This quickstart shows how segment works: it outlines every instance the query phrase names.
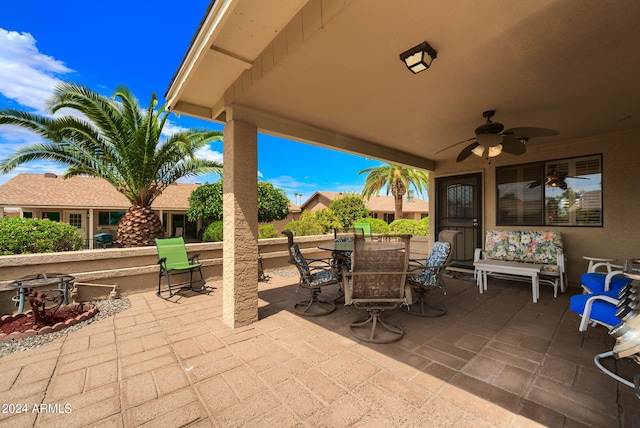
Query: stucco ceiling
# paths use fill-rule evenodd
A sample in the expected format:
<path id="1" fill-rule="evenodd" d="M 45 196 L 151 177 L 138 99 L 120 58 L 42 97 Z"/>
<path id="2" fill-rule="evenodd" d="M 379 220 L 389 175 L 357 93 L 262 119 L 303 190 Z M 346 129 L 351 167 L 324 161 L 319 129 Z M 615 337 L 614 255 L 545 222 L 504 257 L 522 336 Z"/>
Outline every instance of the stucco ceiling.
<path id="1" fill-rule="evenodd" d="M 475 128 L 484 122 L 482 111 L 495 108 L 494 120 L 508 128 L 525 126 L 558 129 L 559 136 L 531 140 L 526 146 L 531 150 L 538 144 L 561 144 L 565 140 L 640 127 L 640 3 L 636 0 L 542 0 L 446 1 L 425 0 L 281 1 L 230 0 L 214 2 L 166 95 L 172 110 L 203 118 L 223 120 L 229 105 L 255 119 L 261 130 L 377 157 L 392 158 L 394 153 L 412 154 L 415 163 L 397 155 L 394 160 L 426 167 L 439 161 L 455 159 L 464 144 L 436 153 L 454 143 L 473 137 Z M 400 53 L 426 40 L 439 52 L 430 69 L 414 76 L 399 59 Z M 264 57 L 275 58 L 267 67 Z"/>

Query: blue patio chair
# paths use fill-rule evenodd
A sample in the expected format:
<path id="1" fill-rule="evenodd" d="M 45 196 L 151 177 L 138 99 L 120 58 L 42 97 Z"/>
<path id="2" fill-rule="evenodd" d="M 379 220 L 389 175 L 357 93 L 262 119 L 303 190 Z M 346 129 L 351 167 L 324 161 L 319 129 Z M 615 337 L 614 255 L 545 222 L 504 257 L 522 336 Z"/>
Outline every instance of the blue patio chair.
<path id="1" fill-rule="evenodd" d="M 610 290 L 597 294 L 582 294 L 571 296 L 570 301 L 570 310 L 580 315 L 582 319 L 579 327 L 579 331 L 583 332 L 587 330 L 589 324 L 599 324 L 604 326 L 610 330 L 622 321 L 616 315 L 618 308 L 620 290 Z"/>
<path id="2" fill-rule="evenodd" d="M 336 307 L 333 300 L 326 300 L 319 297 L 323 287 L 334 284 L 339 284 L 338 274 L 331 262 L 331 258 L 305 258 L 302 254 L 298 245 L 293 241 L 293 233 L 289 230 L 283 230 L 281 233 L 287 236 L 290 256 L 289 263 L 294 264 L 300 273 L 299 286 L 308 289 L 311 294 L 309 298 L 296 303 L 294 306 L 294 311 L 299 314 L 305 316 L 317 316 L 326 315 L 332 313 Z"/>
<path id="3" fill-rule="evenodd" d="M 623 276 L 624 271 L 628 269 L 628 262 L 623 265 L 614 264 L 615 259 L 605 259 L 589 257 L 583 257 L 589 261 L 588 272 L 581 274 L 581 281 L 584 292 L 590 294 L 597 294 L 612 290 L 619 290 L 633 281 L 630 278 Z"/>
<path id="4" fill-rule="evenodd" d="M 438 241 L 434 243 L 431 253 L 424 263 L 421 263 L 416 260 L 411 260 L 409 266 L 409 270 L 415 272 L 407 277 L 407 288 L 405 294 L 405 304 L 401 305 L 401 309 L 406 311 L 414 315 L 426 317 L 443 316 L 446 312 L 446 308 L 442 305 L 429 302 L 426 295 L 435 288 L 441 288 L 446 294 L 445 287 L 442 277 L 450 257 L 451 251 L 451 244 L 448 242 L 442 242 Z M 415 301 L 413 297 L 415 291 L 416 296 Z"/>

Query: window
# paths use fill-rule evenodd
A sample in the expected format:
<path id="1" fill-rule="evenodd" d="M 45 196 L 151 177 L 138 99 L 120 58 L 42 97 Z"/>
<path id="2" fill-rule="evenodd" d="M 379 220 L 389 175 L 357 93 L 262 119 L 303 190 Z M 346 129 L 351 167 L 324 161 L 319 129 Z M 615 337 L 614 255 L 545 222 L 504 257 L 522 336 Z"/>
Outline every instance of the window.
<path id="1" fill-rule="evenodd" d="M 517 226 L 536 225 L 580 226 L 602 226 L 602 190 L 601 186 L 602 160 L 601 154 L 583 157 L 496 168 L 497 190 L 497 225 Z"/>
<path id="2" fill-rule="evenodd" d="M 27 211 L 23 212 L 23 218 L 33 218 L 33 212 L 25 212 Z"/>
<path id="3" fill-rule="evenodd" d="M 117 225 L 122 217 L 123 217 L 125 213 L 124 211 L 113 212 L 100 211 L 98 214 L 98 225 Z"/>
<path id="4" fill-rule="evenodd" d="M 54 221 L 60 221 L 60 212 L 42 212 L 42 219 L 48 219 Z"/>
<path id="5" fill-rule="evenodd" d="M 69 224 L 79 229 L 83 228 L 82 227 L 82 219 L 83 215 L 82 214 L 74 213 L 70 213 L 69 216 Z"/>

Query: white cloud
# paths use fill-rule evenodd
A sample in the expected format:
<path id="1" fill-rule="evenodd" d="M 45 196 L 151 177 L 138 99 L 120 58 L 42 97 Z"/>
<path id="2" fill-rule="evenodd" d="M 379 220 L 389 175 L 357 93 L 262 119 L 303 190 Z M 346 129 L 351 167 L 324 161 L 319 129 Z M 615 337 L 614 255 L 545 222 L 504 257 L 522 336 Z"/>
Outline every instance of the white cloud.
<path id="1" fill-rule="evenodd" d="M 223 153 L 213 150 L 212 150 L 210 146 L 206 146 L 199 149 L 196 153 L 197 157 L 221 163 L 223 162 Z"/>
<path id="2" fill-rule="evenodd" d="M 42 113 L 44 109 L 44 102 L 51 94 L 55 85 L 60 81 L 58 75 L 72 72 L 73 70 L 65 66 L 63 62 L 52 57 L 39 52 L 36 46 L 36 41 L 31 34 L 5 30 L 0 27 L 0 94 L 19 103 L 20 105 L 31 108 Z"/>

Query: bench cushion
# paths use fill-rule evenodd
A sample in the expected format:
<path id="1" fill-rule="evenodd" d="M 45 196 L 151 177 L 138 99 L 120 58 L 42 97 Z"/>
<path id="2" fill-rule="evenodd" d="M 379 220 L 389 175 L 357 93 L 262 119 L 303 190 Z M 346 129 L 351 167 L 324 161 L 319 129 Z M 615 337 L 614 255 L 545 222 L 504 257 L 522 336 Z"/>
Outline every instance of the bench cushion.
<path id="1" fill-rule="evenodd" d="M 545 264 L 543 270 L 549 272 L 558 272 L 557 259 L 558 253 L 562 251 L 563 246 L 561 232 L 545 231 L 515 230 L 494 230 L 486 232 L 485 246 L 486 258 L 501 260 Z"/>

